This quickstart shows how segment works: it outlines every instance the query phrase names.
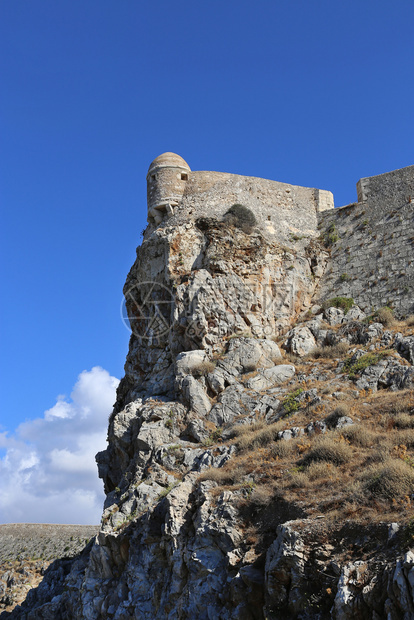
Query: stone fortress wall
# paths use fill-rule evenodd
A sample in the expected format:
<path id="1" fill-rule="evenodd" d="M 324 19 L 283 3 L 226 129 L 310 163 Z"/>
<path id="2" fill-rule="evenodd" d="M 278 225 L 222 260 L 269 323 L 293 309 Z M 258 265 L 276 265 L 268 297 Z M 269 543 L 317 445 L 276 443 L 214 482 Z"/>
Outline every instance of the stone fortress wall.
<path id="1" fill-rule="evenodd" d="M 164 153 L 152 162 L 147 175 L 148 219 L 150 226 L 172 226 L 200 217 L 215 217 L 221 219 L 229 208 L 235 203 L 239 203 L 251 209 L 255 215 L 259 227 L 267 234 L 276 235 L 280 242 L 289 243 L 290 234 L 315 236 L 317 232 L 317 213 L 334 207 L 333 195 L 329 191 L 296 186 L 275 181 L 220 172 L 192 171 L 186 162 L 178 155 L 171 153 Z"/>
<path id="2" fill-rule="evenodd" d="M 350 296 L 366 311 L 390 304 L 402 315 L 414 311 L 414 166 L 360 180 L 357 185 L 358 203 L 335 209 L 333 194 L 326 190 L 296 186 L 265 179 L 218 172 L 192 171 L 184 159 L 173 153 L 163 153 L 151 163 L 147 176 L 149 233 L 156 227 L 176 226 L 201 217 L 215 217 L 221 219 L 233 204 L 240 203 L 253 211 L 260 229 L 281 244 L 293 247 L 298 241 L 301 246 L 317 236 L 329 240 L 330 261 L 319 287 L 318 299 L 322 301 L 335 296 Z"/>
<path id="3" fill-rule="evenodd" d="M 386 305 L 392 306 L 400 315 L 414 313 L 414 165 L 405 168 L 376 176 L 362 179 L 357 183 L 358 203 L 350 205 L 320 214 L 320 228 L 326 239 L 330 234 L 331 239 L 337 239 L 331 245 L 331 257 L 319 289 L 319 295 L 322 300 L 337 296 L 353 297 L 356 303 L 368 312 Z"/>

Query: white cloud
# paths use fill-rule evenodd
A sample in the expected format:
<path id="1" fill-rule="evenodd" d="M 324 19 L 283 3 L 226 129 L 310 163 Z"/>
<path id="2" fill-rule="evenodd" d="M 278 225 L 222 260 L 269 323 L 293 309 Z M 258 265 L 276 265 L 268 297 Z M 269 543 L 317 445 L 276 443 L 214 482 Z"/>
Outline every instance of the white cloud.
<path id="1" fill-rule="evenodd" d="M 0 432 L 0 447 L 6 451 L 0 462 L 0 523 L 15 522 L 35 522 L 95 524 L 99 523 L 104 498 L 102 481 L 98 479 L 96 463 L 94 457 L 97 452 L 105 448 L 108 418 L 115 400 L 115 391 L 119 381 L 102 368 L 95 367 L 88 371 L 83 371 L 79 376 L 68 401 L 60 395 L 55 405 L 44 413 L 43 417 L 21 423 L 12 435 Z"/>

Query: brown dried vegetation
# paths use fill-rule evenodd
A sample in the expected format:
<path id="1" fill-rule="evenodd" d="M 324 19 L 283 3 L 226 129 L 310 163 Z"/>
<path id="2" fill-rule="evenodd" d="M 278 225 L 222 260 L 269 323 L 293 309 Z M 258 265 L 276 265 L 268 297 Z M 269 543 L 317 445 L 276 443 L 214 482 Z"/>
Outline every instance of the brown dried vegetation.
<path id="1" fill-rule="evenodd" d="M 340 430 L 328 430 L 325 435 L 303 435 L 289 441 L 277 439 L 277 432 L 309 421 L 308 413 L 302 409 L 288 418 L 269 425 L 263 419 L 251 426 L 245 425 L 233 428 L 233 442 L 237 448 L 237 454 L 220 469 L 209 469 L 200 476 L 200 480 L 212 480 L 218 485 L 215 495 L 226 487 L 239 492 L 240 502 L 254 514 L 281 499 L 288 504 L 303 509 L 309 516 L 323 513 L 326 519 L 341 520 L 350 516 L 364 522 L 388 519 L 407 521 L 413 517 L 414 469 L 414 394 L 412 389 L 398 392 L 361 393 L 359 401 L 351 398 L 331 410 L 331 419 L 351 415 L 355 423 Z"/>

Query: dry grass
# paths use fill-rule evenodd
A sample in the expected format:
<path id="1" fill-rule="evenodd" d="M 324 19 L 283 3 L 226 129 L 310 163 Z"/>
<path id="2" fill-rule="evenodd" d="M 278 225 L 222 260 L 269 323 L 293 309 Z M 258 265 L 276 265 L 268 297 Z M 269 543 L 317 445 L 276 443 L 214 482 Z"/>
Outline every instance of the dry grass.
<path id="1" fill-rule="evenodd" d="M 252 424 L 235 424 L 232 428 L 231 426 L 231 431 L 232 437 L 238 437 L 258 431 L 266 427 L 267 425 L 266 420 L 258 420 Z"/>
<path id="2" fill-rule="evenodd" d="M 407 327 L 413 327 L 414 325 L 414 315 L 409 315 L 405 321 L 405 325 L 406 323 Z"/>
<path id="3" fill-rule="evenodd" d="M 376 414 L 382 414 L 394 416 L 401 413 L 410 413 L 414 408 L 414 391 L 408 389 L 396 392 L 390 392 L 382 390 L 370 396 L 367 400 L 370 411 Z"/>
<path id="4" fill-rule="evenodd" d="M 409 449 L 413 449 L 414 447 L 414 432 L 413 428 L 408 430 L 404 430 L 399 432 L 397 436 L 398 438 L 398 445 L 403 445 L 407 447 Z"/>
<path id="5" fill-rule="evenodd" d="M 265 507 L 271 503 L 275 496 L 275 488 L 273 484 L 266 484 L 258 487 L 254 489 L 249 497 L 249 502 L 255 506 Z"/>
<path id="6" fill-rule="evenodd" d="M 216 363 L 211 361 L 205 360 L 207 361 L 202 362 L 197 366 L 192 369 L 192 374 L 194 377 L 198 377 L 205 376 L 214 371 L 216 364 Z"/>
<path id="7" fill-rule="evenodd" d="M 240 453 L 246 452 L 246 451 L 264 447 L 275 441 L 278 433 L 283 427 L 283 422 L 277 422 L 272 424 L 263 426 L 258 429 L 247 430 L 240 435 L 239 436 L 236 441 L 236 445 Z"/>
<path id="8" fill-rule="evenodd" d="M 374 315 L 376 320 L 386 327 L 389 327 L 395 324 L 396 321 L 391 308 L 387 307 L 383 307 L 378 310 Z"/>
<path id="9" fill-rule="evenodd" d="M 341 404 L 335 408 L 333 412 L 325 419 L 326 424 L 331 428 L 335 428 L 335 427 L 340 417 L 349 417 L 351 413 L 350 407 L 346 404 Z"/>
<path id="10" fill-rule="evenodd" d="M 309 487 L 310 483 L 309 477 L 302 471 L 297 471 L 295 470 L 288 473 L 285 480 L 285 484 L 288 489 L 305 489 Z"/>
<path id="11" fill-rule="evenodd" d="M 330 359 L 343 358 L 348 353 L 349 345 L 344 342 L 340 342 L 336 344 L 331 346 L 323 346 L 317 347 L 311 351 L 307 357 L 307 359 Z"/>
<path id="12" fill-rule="evenodd" d="M 305 473 L 310 481 L 316 481 L 323 482 L 321 480 L 330 481 L 338 476 L 338 468 L 330 462 L 324 461 L 320 461 L 318 462 L 312 462 L 306 470 Z"/>
<path id="13" fill-rule="evenodd" d="M 364 491 L 368 493 L 372 496 L 387 500 L 395 500 L 403 498 L 412 494 L 414 490 L 414 468 L 402 460 L 389 458 L 380 466 L 374 465 L 365 472 L 359 478 L 362 484 Z"/>
<path id="14" fill-rule="evenodd" d="M 401 429 L 414 428 L 414 411 L 413 414 L 405 413 L 399 413 L 393 417 L 388 418 L 393 421 L 394 427 Z"/>
<path id="15" fill-rule="evenodd" d="M 300 463 L 305 466 L 309 466 L 311 463 L 323 461 L 337 465 L 341 465 L 349 461 L 352 456 L 352 449 L 347 443 L 330 436 L 318 437 L 313 446 L 303 457 Z"/>
<path id="16" fill-rule="evenodd" d="M 414 390 L 392 392 L 382 390 L 374 394 L 361 392 L 357 401 L 350 393 L 348 401 L 324 403 L 325 410 L 301 408 L 287 419 L 268 425 L 264 419 L 252 425 L 237 425 L 232 430 L 233 442 L 238 448 L 237 453 L 223 468 L 209 470 L 200 476 L 200 480 L 214 480 L 218 485 L 213 491 L 214 496 L 219 495 L 223 489 L 231 489 L 235 494 L 235 501 L 240 503 L 248 510 L 251 505 L 252 514 L 258 514 L 279 497 L 289 506 L 299 506 L 310 515 L 322 512 L 327 520 L 341 520 L 351 518 L 368 521 L 391 520 L 402 522 L 412 516 L 411 495 L 414 490 L 414 449 Z M 297 426 L 301 427 L 314 420 L 325 418 L 330 408 L 333 423 L 335 418 L 350 415 L 355 423 L 342 429 L 329 431 L 325 435 L 301 436 L 288 441 L 276 440 L 278 431 Z M 306 372 L 315 366 L 324 369 L 324 363 L 307 361 Z M 299 384 L 303 389 L 309 389 L 317 384 L 312 380 Z M 317 385 L 319 393 L 326 382 Z M 337 389 L 334 380 L 331 389 Z M 297 387 L 294 383 L 289 389 Z"/>
<path id="17" fill-rule="evenodd" d="M 215 482 L 219 485 L 233 485 L 240 482 L 246 474 L 246 470 L 241 463 L 234 463 L 231 467 L 213 468 L 215 467 L 210 468 L 202 473 L 201 474 L 198 479 L 200 482 L 209 480 Z"/>
<path id="18" fill-rule="evenodd" d="M 364 463 L 362 464 L 365 466 L 370 465 L 376 463 L 383 463 L 387 461 L 390 455 L 390 446 L 385 445 L 381 445 L 370 451 L 367 455 Z"/>
<path id="19" fill-rule="evenodd" d="M 364 426 L 359 424 L 355 424 L 357 425 L 348 426 L 340 431 L 342 436 L 352 445 L 366 448 L 377 444 L 379 440 L 378 434 L 370 430 Z"/>
<path id="20" fill-rule="evenodd" d="M 276 442 L 271 446 L 270 451 L 271 456 L 276 459 L 284 459 L 291 455 L 297 446 L 298 440 L 291 439 L 293 440 L 287 441 L 281 440 Z"/>

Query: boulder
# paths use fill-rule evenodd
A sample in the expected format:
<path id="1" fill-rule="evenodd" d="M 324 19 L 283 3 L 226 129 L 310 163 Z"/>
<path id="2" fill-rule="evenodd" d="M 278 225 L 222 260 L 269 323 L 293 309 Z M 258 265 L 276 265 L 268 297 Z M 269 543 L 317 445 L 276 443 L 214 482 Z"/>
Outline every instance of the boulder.
<path id="1" fill-rule="evenodd" d="M 302 357 L 310 353 L 316 346 L 316 341 L 314 336 L 309 328 L 305 326 L 296 327 L 288 332 L 286 341 L 284 343 L 283 347 L 288 351 L 298 356 Z"/>
<path id="2" fill-rule="evenodd" d="M 195 378 L 188 374 L 181 382 L 181 390 L 184 400 L 189 405 L 190 409 L 199 415 L 204 416 L 208 414 L 212 406 L 210 400 L 202 386 Z"/>
<path id="3" fill-rule="evenodd" d="M 263 370 L 259 370 L 256 376 L 247 381 L 247 388 L 258 391 L 269 388 L 275 385 L 281 384 L 290 379 L 295 375 L 296 370 L 293 365 L 288 365 L 282 364 Z"/>
<path id="4" fill-rule="evenodd" d="M 328 307 L 324 312 L 324 318 L 327 323 L 332 326 L 338 325 L 342 323 L 344 318 L 344 311 L 340 308 L 332 307 Z"/>
<path id="5" fill-rule="evenodd" d="M 342 322 L 355 321 L 362 321 L 366 316 L 366 314 L 362 311 L 360 307 L 354 304 L 344 316 Z"/>
<path id="6" fill-rule="evenodd" d="M 404 358 L 410 362 L 410 364 L 414 365 L 414 336 L 403 337 L 399 332 L 395 337 L 394 346 L 400 355 Z"/>
<path id="7" fill-rule="evenodd" d="M 176 371 L 177 377 L 195 374 L 199 368 L 208 361 L 208 356 L 204 350 L 191 350 L 193 351 L 183 352 L 178 354 L 175 361 Z"/>

